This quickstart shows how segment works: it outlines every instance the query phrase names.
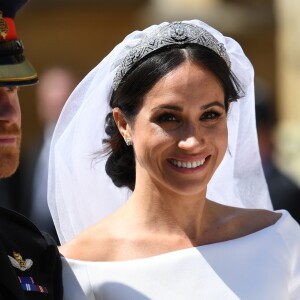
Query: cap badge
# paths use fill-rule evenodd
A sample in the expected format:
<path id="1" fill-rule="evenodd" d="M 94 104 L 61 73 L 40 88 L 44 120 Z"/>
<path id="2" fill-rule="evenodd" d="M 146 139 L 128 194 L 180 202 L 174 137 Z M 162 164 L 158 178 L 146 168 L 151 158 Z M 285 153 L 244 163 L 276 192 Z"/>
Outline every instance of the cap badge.
<path id="1" fill-rule="evenodd" d="M 20 253 L 13 251 L 13 256 L 15 257 L 8 256 L 12 265 L 16 268 L 22 270 L 20 271 L 25 271 L 29 269 L 30 269 L 33 264 L 33 261 L 30 259 L 25 259 L 24 261 Z"/>
<path id="2" fill-rule="evenodd" d="M 3 14 L 1 10 L 0 13 L 0 35 L 3 39 L 7 39 L 6 38 L 8 31 L 8 25 L 6 21 L 3 17 Z"/>

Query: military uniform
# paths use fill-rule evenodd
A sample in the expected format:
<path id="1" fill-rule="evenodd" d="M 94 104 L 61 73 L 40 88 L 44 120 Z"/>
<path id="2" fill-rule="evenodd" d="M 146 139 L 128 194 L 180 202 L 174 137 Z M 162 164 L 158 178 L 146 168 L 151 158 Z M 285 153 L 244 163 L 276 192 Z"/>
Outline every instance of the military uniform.
<path id="1" fill-rule="evenodd" d="M 36 226 L 25 217 L 13 211 L 0 207 L 0 300 L 7 300 L 46 299 L 61 300 L 63 294 L 61 272 L 61 262 L 59 253 L 55 242 L 48 234 L 44 234 L 39 231 Z M 35 70 L 25 56 L 22 42 L 18 39 L 14 22 L 14 18 L 17 11 L 29 0 L 0 0 L 0 87 L 17 86 L 21 86 L 33 84 L 39 80 Z"/>
<path id="2" fill-rule="evenodd" d="M 61 262 L 59 253 L 56 245 L 53 239 L 47 234 L 41 233 L 33 223 L 23 216 L 13 211 L 0 207 L 0 299 L 11 300 L 18 299 L 50 299 L 57 300 L 62 299 L 63 290 L 62 290 L 61 267 Z"/>

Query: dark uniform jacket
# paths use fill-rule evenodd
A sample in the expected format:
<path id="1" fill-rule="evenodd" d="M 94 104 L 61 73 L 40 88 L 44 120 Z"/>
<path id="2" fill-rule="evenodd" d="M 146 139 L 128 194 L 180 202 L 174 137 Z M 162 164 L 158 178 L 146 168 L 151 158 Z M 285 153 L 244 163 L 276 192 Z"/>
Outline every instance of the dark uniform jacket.
<path id="1" fill-rule="evenodd" d="M 61 262 L 59 253 L 56 245 L 53 239 L 47 233 L 41 233 L 33 223 L 23 216 L 13 211 L 0 207 L 0 299 L 10 300 L 41 299 L 49 299 L 58 300 L 62 299 L 63 292 L 62 287 Z"/>

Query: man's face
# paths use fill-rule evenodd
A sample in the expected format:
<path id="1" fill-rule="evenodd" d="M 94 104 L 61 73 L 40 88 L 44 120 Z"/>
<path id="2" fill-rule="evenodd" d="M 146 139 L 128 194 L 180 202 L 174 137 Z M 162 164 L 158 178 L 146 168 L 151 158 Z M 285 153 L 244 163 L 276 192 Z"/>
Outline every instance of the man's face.
<path id="1" fill-rule="evenodd" d="M 21 114 L 18 96 L 18 87 L 12 86 L 14 87 L 0 87 L 0 178 L 7 177 L 13 174 L 16 170 L 18 166 L 19 162 L 20 149 L 21 135 Z"/>

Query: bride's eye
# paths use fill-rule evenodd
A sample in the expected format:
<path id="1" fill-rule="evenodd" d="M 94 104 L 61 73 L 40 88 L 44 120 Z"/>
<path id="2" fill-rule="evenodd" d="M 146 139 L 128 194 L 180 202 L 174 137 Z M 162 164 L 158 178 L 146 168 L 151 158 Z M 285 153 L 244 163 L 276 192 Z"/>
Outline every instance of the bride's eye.
<path id="1" fill-rule="evenodd" d="M 170 113 L 166 113 L 159 115 L 157 118 L 157 122 L 161 123 L 168 122 L 179 122 L 178 118 L 174 115 Z"/>
<path id="2" fill-rule="evenodd" d="M 213 120 L 219 118 L 221 115 L 222 114 L 216 111 L 208 111 L 204 113 L 203 113 L 201 117 L 200 116 L 200 120 Z"/>

